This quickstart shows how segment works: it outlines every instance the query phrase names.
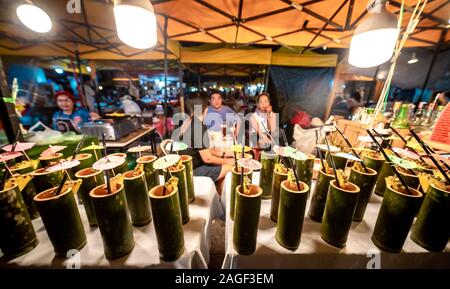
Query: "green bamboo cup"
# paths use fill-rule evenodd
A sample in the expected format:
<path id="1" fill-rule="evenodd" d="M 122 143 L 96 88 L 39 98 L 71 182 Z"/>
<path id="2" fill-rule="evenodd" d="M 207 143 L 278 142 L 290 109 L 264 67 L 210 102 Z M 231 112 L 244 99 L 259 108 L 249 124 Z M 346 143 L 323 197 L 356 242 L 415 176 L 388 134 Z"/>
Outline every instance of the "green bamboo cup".
<path id="1" fill-rule="evenodd" d="M 92 189 L 100 185 L 105 183 L 104 175 L 103 171 L 92 169 L 94 168 L 85 168 L 80 170 L 75 174 L 76 178 L 81 179 L 82 183 L 77 193 L 77 194 L 82 201 L 88 220 L 90 226 L 97 226 L 97 221 L 94 208 L 92 202 L 91 198 L 89 194 Z"/>
<path id="2" fill-rule="evenodd" d="M 259 185 L 263 191 L 262 198 L 265 199 L 270 199 L 272 196 L 272 187 L 273 175 L 274 165 L 276 164 L 278 157 L 278 155 L 273 153 L 263 151 L 261 154 L 261 161 L 262 167 L 260 173 Z"/>
<path id="3" fill-rule="evenodd" d="M 132 170 L 134 171 L 129 171 L 124 174 L 124 188 L 127 202 L 133 226 L 139 227 L 146 225 L 151 222 L 152 219 L 150 205 L 150 201 L 148 195 L 148 191 L 146 188 L 144 173 L 143 171 L 136 171 Z"/>
<path id="4" fill-rule="evenodd" d="M 4 189 L 0 191 L 0 248 L 7 259 L 13 259 L 27 253 L 37 246 L 38 242 L 32 223 L 17 184 L 13 183 L 10 184 L 6 184 Z"/>
<path id="5" fill-rule="evenodd" d="M 352 222 L 353 215 L 355 210 L 360 189 L 357 185 L 351 183 L 347 183 L 346 188 L 337 187 L 336 180 L 331 180 L 330 183 L 321 225 L 320 232 L 322 239 L 331 245 L 340 248 L 345 247 Z"/>
<path id="6" fill-rule="evenodd" d="M 94 158 L 93 158 L 92 154 L 86 153 L 81 153 L 77 155 L 76 155 L 75 159 L 79 161 L 80 163 L 79 165 L 69 170 L 68 171 L 71 177 L 74 178 L 76 177 L 76 172 L 86 168 L 91 168 L 94 162 Z"/>
<path id="7" fill-rule="evenodd" d="M 39 160 L 42 168 L 45 168 L 52 165 L 57 163 L 58 162 L 62 159 L 63 159 L 63 154 L 61 153 L 56 153 L 54 154 L 49 156 L 39 157 Z"/>
<path id="8" fill-rule="evenodd" d="M 296 164 L 296 171 L 299 181 L 306 183 L 310 188 L 313 174 L 314 163 L 315 161 L 315 156 L 311 154 L 307 153 L 304 154 L 308 157 L 307 158 L 306 160 L 294 160 Z M 309 190 L 308 193 L 309 195 Z"/>
<path id="9" fill-rule="evenodd" d="M 61 170 L 52 172 L 47 172 L 46 173 L 45 168 L 41 168 L 31 173 L 33 177 L 32 181 L 36 192 L 42 192 L 48 189 L 58 186 L 61 182 L 63 177 L 63 173 L 65 173 Z"/>
<path id="10" fill-rule="evenodd" d="M 381 167 L 378 175 L 374 191 L 376 195 L 383 197 L 384 193 L 386 189 L 386 178 L 394 175 L 394 172 L 391 167 L 390 163 L 389 163 L 385 161 Z"/>
<path id="11" fill-rule="evenodd" d="M 137 164 L 143 166 L 147 187 L 148 190 L 150 191 L 152 188 L 160 185 L 160 181 L 159 174 L 158 170 L 154 169 L 153 165 L 155 160 L 157 159 L 157 157 L 152 155 L 146 155 L 148 156 L 143 156 L 137 159 Z"/>
<path id="12" fill-rule="evenodd" d="M 270 217 L 272 221 L 277 222 L 278 215 L 279 201 L 280 190 L 281 186 L 281 182 L 287 179 L 288 175 L 287 173 L 285 174 L 277 172 L 274 168 L 273 174 L 272 189 L 272 199 L 271 204 Z"/>
<path id="13" fill-rule="evenodd" d="M 380 209 L 378 215 L 372 236 L 372 240 L 375 245 L 381 249 L 389 252 L 398 253 L 400 252 L 402 248 L 412 224 L 416 211 L 418 203 L 422 195 L 419 191 L 412 188 L 409 188 L 414 195 L 407 195 L 395 190 L 389 185 L 387 185 L 382 204 Z"/>
<path id="14" fill-rule="evenodd" d="M 182 163 L 185 167 L 186 173 L 186 178 L 188 194 L 188 202 L 191 203 L 195 200 L 194 175 L 193 177 L 193 167 L 192 156 L 186 155 L 181 155 L 181 159 Z"/>
<path id="15" fill-rule="evenodd" d="M 233 166 L 231 172 L 230 196 L 230 217 L 233 221 L 234 220 L 235 210 L 236 188 L 241 182 L 241 169 L 243 168 L 239 168 L 239 172 L 237 171 L 235 166 Z M 252 172 L 254 171 L 244 168 L 243 171 L 244 176 L 248 177 L 251 181 L 252 177 Z"/>
<path id="16" fill-rule="evenodd" d="M 105 184 L 98 186 L 91 190 L 90 195 L 94 209 L 103 242 L 104 250 L 106 258 L 111 259 L 118 258 L 126 255 L 132 251 L 135 245 L 133 234 L 133 230 L 129 215 L 124 191 L 123 184 L 117 183 L 115 186 L 111 185 L 111 193 L 109 194 Z"/>
<path id="17" fill-rule="evenodd" d="M 178 194 L 178 188 L 175 188 L 171 191 L 166 190 L 166 194 L 163 196 L 163 184 L 152 188 L 149 193 L 153 217 L 153 221 L 161 260 L 169 261 L 175 261 L 184 253 L 184 236 L 181 213 L 180 204 Z"/>
<path id="18" fill-rule="evenodd" d="M 347 158 L 340 156 L 338 156 L 333 153 L 331 154 L 335 164 L 336 168 L 336 169 L 340 169 L 345 170 L 348 160 Z M 325 156 L 325 158 L 330 167 L 332 167 L 332 165 L 330 162 L 329 153 L 327 152 Z"/>
<path id="19" fill-rule="evenodd" d="M 327 199 L 328 189 L 330 181 L 334 179 L 334 174 L 327 174 L 322 170 L 321 170 L 318 177 L 314 191 L 312 195 L 311 202 L 309 208 L 309 216 L 312 220 L 320 223 L 322 220 L 325 204 Z"/>
<path id="20" fill-rule="evenodd" d="M 367 167 L 373 169 L 378 172 L 380 172 L 381 167 L 382 167 L 385 160 L 382 156 L 374 157 L 370 155 L 366 154 L 363 157 L 363 161 L 366 166 Z"/>
<path id="21" fill-rule="evenodd" d="M 250 187 L 250 194 L 242 194 L 240 185 L 236 187 L 236 201 L 235 216 L 233 230 L 233 244 L 236 251 L 241 255 L 250 255 L 255 251 L 257 238 L 259 219 L 261 204 L 262 189 L 259 186 L 251 184 Z"/>
<path id="22" fill-rule="evenodd" d="M 300 181 L 300 191 L 297 187 L 296 183 L 293 184 L 286 180 L 281 183 L 280 198 L 279 204 L 278 219 L 276 230 L 276 239 L 279 244 L 287 249 L 294 251 L 297 249 L 300 243 L 304 219 L 309 187 L 306 183 Z"/>
<path id="23" fill-rule="evenodd" d="M 10 182 L 17 183 L 22 196 L 24 202 L 31 220 L 35 219 L 39 217 L 39 213 L 35 203 L 33 199 L 36 194 L 37 194 L 32 181 L 32 177 L 30 173 L 26 173 L 21 175 L 16 174 L 6 182 Z"/>
<path id="24" fill-rule="evenodd" d="M 31 160 L 26 160 L 15 164 L 15 165 L 9 168 L 12 173 L 15 174 L 21 174 L 19 175 L 30 173 L 36 170 L 37 166 L 39 165 L 39 161 Z"/>
<path id="25" fill-rule="evenodd" d="M 415 189 L 418 189 L 420 182 L 418 176 L 408 171 L 409 172 L 404 172 L 404 171 L 400 169 L 400 170 L 396 167 L 399 172 L 402 176 L 409 188 L 410 187 L 411 187 Z"/>
<path id="26" fill-rule="evenodd" d="M 122 163 L 118 166 L 113 169 L 112 170 L 114 174 L 115 175 L 119 174 L 123 174 L 129 170 L 127 162 L 127 155 L 124 153 L 115 153 L 107 155 L 110 156 L 115 156 L 123 158 L 123 163 Z"/>
<path id="27" fill-rule="evenodd" d="M 171 175 L 175 176 L 178 180 L 178 194 L 180 201 L 180 206 L 182 217 L 182 223 L 185 224 L 190 220 L 189 214 L 188 193 L 187 188 L 186 175 L 185 166 L 181 164 L 181 168 L 176 170 L 172 169 L 170 169 Z"/>
<path id="28" fill-rule="evenodd" d="M 80 250 L 87 244 L 86 236 L 71 186 L 65 186 L 59 195 L 55 196 L 55 194 L 57 187 L 46 190 L 38 194 L 34 198 L 50 240 L 54 248 L 54 251 L 57 257 L 67 257 L 67 252 L 72 249 Z"/>
<path id="29" fill-rule="evenodd" d="M 431 184 L 429 188 L 419 212 L 412 231 L 411 238 L 415 243 L 428 250 L 434 252 L 440 252 L 444 250 L 450 237 L 450 230 L 449 226 L 450 222 L 450 191 L 441 189 L 432 184 Z"/>
<path id="30" fill-rule="evenodd" d="M 377 177 L 377 172 L 373 169 L 367 167 L 368 172 L 357 170 L 352 166 L 349 178 L 349 182 L 354 184 L 360 188 L 360 192 L 358 197 L 356 206 L 355 211 L 353 217 L 353 221 L 358 222 L 362 222 L 367 206 L 368 202 L 372 193 Z"/>

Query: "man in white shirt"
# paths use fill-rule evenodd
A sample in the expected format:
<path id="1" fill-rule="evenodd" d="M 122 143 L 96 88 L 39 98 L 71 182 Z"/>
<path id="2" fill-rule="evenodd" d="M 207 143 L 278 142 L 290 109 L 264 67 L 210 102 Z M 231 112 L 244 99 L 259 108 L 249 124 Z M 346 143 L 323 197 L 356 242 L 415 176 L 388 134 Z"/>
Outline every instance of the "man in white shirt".
<path id="1" fill-rule="evenodd" d="M 138 104 L 132 100 L 132 97 L 128 95 L 125 95 L 121 97 L 122 106 L 121 106 L 124 111 L 125 114 L 132 115 L 140 115 L 142 112 Z"/>

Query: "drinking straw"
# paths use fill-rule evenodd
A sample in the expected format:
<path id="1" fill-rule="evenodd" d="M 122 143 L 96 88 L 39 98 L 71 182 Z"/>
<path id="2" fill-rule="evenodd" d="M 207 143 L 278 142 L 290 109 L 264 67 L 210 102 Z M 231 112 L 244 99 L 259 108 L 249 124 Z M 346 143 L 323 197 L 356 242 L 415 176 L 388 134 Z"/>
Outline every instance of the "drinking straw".
<path id="1" fill-rule="evenodd" d="M 405 143 L 406 146 L 407 142 L 406 139 L 395 129 L 392 127 L 389 128 Z M 412 147 L 408 147 L 408 149 L 410 149 L 413 153 L 417 154 L 422 162 L 426 162 L 425 161 L 419 153 L 413 148 Z"/>
<path id="2" fill-rule="evenodd" d="M 339 128 L 336 124 L 335 127 L 338 132 L 343 138 L 346 143 L 350 148 L 353 154 L 361 160 L 360 162 L 364 169 L 366 173 L 369 173 L 369 171 L 365 165 L 363 161 L 359 156 L 360 155 L 356 152 L 348 139 Z"/>
<path id="3" fill-rule="evenodd" d="M 234 160 L 236 171 L 238 167 L 237 161 L 237 157 L 236 150 L 233 150 L 234 156 Z M 233 136 L 233 144 L 235 147 L 236 143 L 235 138 Z"/>
<path id="4" fill-rule="evenodd" d="M 63 186 L 67 179 L 68 175 L 67 171 L 65 170 L 66 173 L 63 178 L 61 182 L 56 191 L 55 196 L 57 196 L 61 193 Z M 83 136 L 79 143 L 78 143 L 76 148 L 73 154 L 72 159 L 75 160 L 75 158 L 78 153 L 80 149 L 82 144 L 84 141 L 86 137 L 86 135 L 83 135 Z"/>
<path id="5" fill-rule="evenodd" d="M 297 188 L 300 192 L 300 185 L 296 170 L 294 163 L 292 159 L 293 158 L 289 158 L 291 165 L 292 170 L 293 170 L 296 181 L 297 187 Z M 288 146 L 288 142 L 284 129 L 281 129 L 281 133 L 284 143 L 285 147 Z"/>
<path id="6" fill-rule="evenodd" d="M 446 179 L 447 183 L 450 183 L 450 179 L 443 169 L 432 155 L 428 147 L 423 141 L 414 131 L 415 130 L 410 129 L 410 131 L 413 136 L 419 143 L 422 147 L 427 155 L 433 162 L 444 177 Z"/>
<path id="7" fill-rule="evenodd" d="M 389 142 L 388 144 L 388 148 L 390 148 L 395 155 L 399 158 L 402 158 L 399 154 L 392 149 L 392 146 Z M 383 137 L 375 130 L 373 130 L 374 133 L 383 140 Z M 406 169 L 410 172 L 410 174 L 414 175 L 418 175 L 411 169 Z"/>
<path id="8" fill-rule="evenodd" d="M 369 135 L 377 145 L 380 149 L 380 150 L 383 155 L 385 159 L 390 165 L 395 174 L 399 179 L 402 184 L 405 188 L 408 193 L 408 194 L 412 195 L 411 191 L 410 191 L 408 186 L 406 182 L 401 175 L 397 170 L 395 167 L 395 164 L 391 162 L 388 156 L 382 147 L 382 145 L 378 143 L 378 142 L 375 137 L 370 131 L 369 129 L 365 130 L 367 131 Z"/>
<path id="9" fill-rule="evenodd" d="M 241 185 L 241 192 L 244 193 L 244 189 L 243 185 L 244 179 L 244 169 L 245 168 L 241 167 L 241 179 L 240 177 Z M 245 156 L 245 138 L 243 139 L 242 148 L 242 158 L 246 157 Z"/>
<path id="10" fill-rule="evenodd" d="M 164 179 L 163 194 L 164 196 L 166 192 L 166 190 L 165 183 L 167 179 L 167 177 L 170 173 L 170 167 L 167 167 L 167 171 L 163 174 Z M 170 147 L 169 154 L 172 154 L 173 150 L 173 142 L 170 142 Z M 167 162 L 166 158 L 165 160 L 164 158 L 165 162 Z"/>
<path id="11" fill-rule="evenodd" d="M 328 154 L 333 168 L 336 181 L 337 186 L 340 188 L 341 188 L 337 174 L 337 172 L 334 160 L 332 157 L 331 152 L 328 141 L 326 136 L 325 135 L 325 140 L 329 154 Z"/>
<path id="12" fill-rule="evenodd" d="M 105 133 L 102 133 L 102 142 L 104 155 L 107 160 L 107 151 L 106 146 Z M 109 172 L 107 171 L 105 175 L 106 175 L 106 182 L 108 194 L 111 194 L 111 186 L 109 177 Z"/>

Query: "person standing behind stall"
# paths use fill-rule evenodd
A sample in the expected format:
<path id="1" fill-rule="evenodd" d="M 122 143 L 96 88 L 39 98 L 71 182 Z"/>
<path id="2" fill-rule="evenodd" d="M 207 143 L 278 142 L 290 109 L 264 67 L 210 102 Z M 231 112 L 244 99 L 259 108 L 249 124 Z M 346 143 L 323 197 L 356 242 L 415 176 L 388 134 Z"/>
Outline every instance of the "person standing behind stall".
<path id="1" fill-rule="evenodd" d="M 62 132 L 74 131 L 78 131 L 82 123 L 87 122 L 91 120 L 89 112 L 84 108 L 79 108 L 75 106 L 76 102 L 74 96 L 70 92 L 66 91 L 62 91 L 55 94 L 56 103 L 59 109 L 57 112 L 55 112 L 52 119 L 53 123 L 53 128 Z"/>

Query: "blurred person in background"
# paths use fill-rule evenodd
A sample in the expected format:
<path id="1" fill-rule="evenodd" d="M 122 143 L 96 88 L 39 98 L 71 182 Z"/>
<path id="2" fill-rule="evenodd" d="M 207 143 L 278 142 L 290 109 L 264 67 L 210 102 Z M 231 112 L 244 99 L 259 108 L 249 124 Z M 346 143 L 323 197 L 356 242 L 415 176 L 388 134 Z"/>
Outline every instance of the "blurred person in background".
<path id="1" fill-rule="evenodd" d="M 55 94 L 56 103 L 59 109 L 57 112 L 55 112 L 52 119 L 53 123 L 53 128 L 62 132 L 65 132 L 75 130 L 77 131 L 84 122 L 89 122 L 91 119 L 90 115 L 87 109 L 83 108 L 76 107 L 76 102 L 74 96 L 70 92 L 66 91 L 62 91 Z"/>

